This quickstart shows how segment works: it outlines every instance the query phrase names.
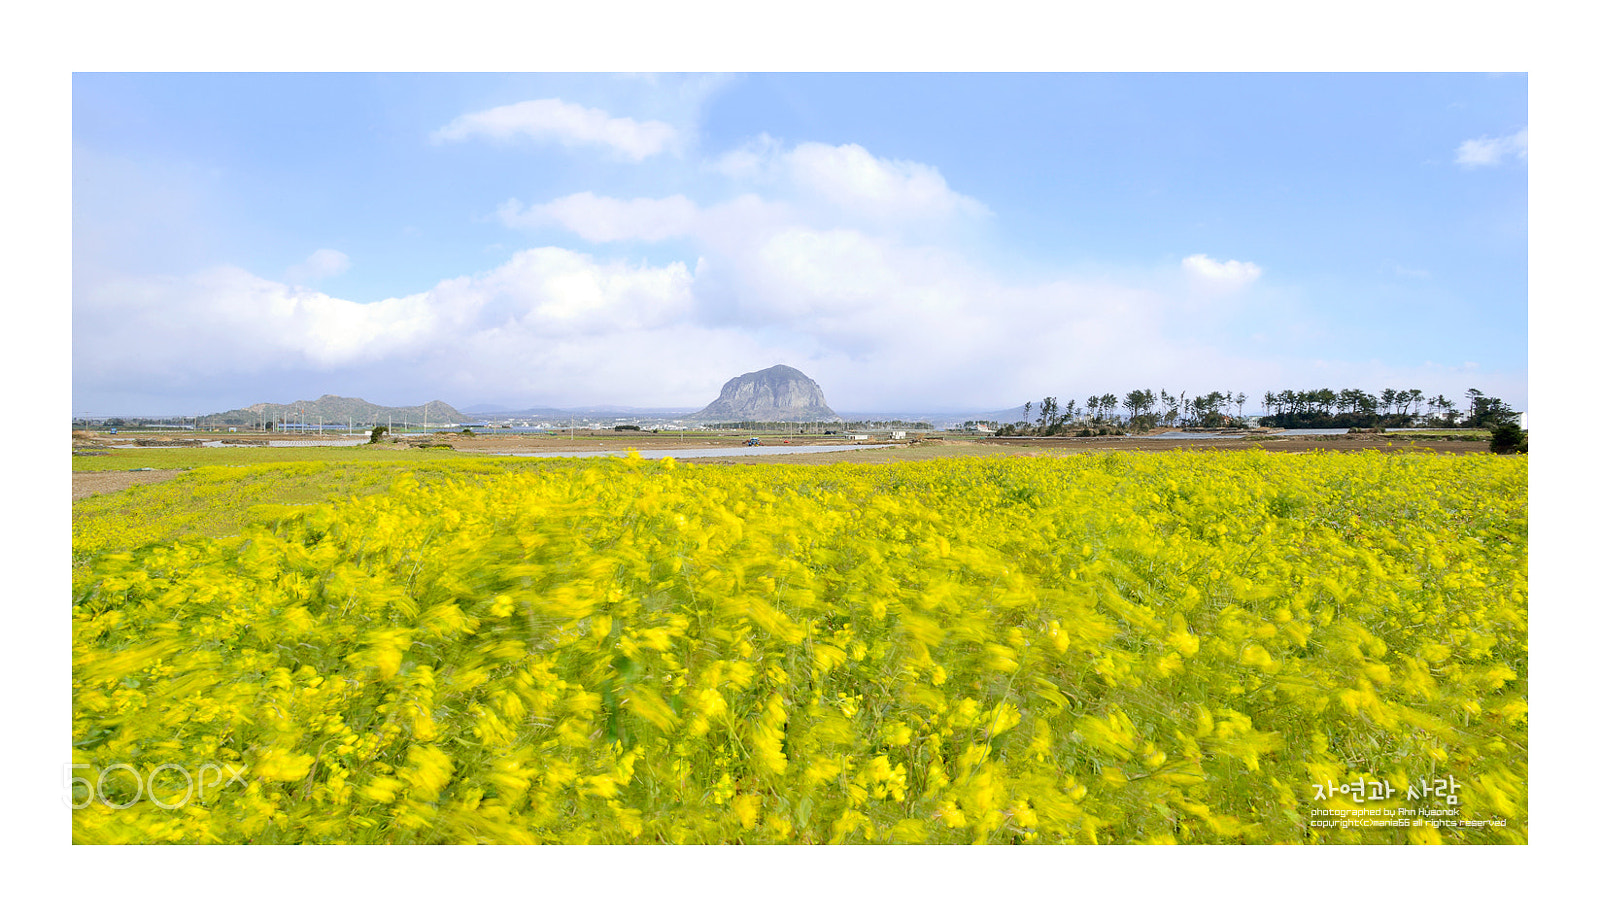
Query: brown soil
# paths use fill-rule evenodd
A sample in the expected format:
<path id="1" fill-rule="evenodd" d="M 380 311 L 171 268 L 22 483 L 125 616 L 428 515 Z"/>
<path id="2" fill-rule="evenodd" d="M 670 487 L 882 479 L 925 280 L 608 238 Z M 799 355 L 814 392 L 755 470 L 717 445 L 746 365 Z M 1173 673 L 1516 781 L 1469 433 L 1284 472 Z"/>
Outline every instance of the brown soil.
<path id="1" fill-rule="evenodd" d="M 162 482 L 181 474 L 181 470 L 153 470 L 151 471 L 84 471 L 74 472 L 72 476 L 72 497 L 74 501 L 94 494 L 105 493 L 121 490 L 133 485 Z"/>
<path id="2" fill-rule="evenodd" d="M 579 431 L 575 437 L 540 435 L 490 435 L 434 437 L 437 442 L 446 442 L 459 452 L 525 453 L 595 451 L 604 452 L 631 449 L 684 449 L 738 447 L 745 443 L 750 435 L 704 436 L 680 438 L 668 433 L 657 435 L 595 431 Z M 786 441 L 795 444 L 837 444 L 847 442 L 837 437 L 811 436 L 792 436 L 787 438 L 762 436 L 762 443 L 769 446 L 782 444 Z"/>
<path id="3" fill-rule="evenodd" d="M 890 443 L 911 451 L 913 459 L 918 449 L 945 452 L 939 446 L 970 445 L 1003 453 L 1042 450 L 1046 454 L 1065 454 L 1094 450 L 1226 450 L 1259 449 L 1274 452 L 1345 451 L 1376 450 L 1386 452 L 1417 450 L 1456 454 L 1488 452 L 1488 440 L 1466 441 L 1424 436 L 1406 439 L 1366 433 L 1329 436 L 1298 436 L 1287 433 L 1266 435 L 1254 434 L 1232 439 L 1166 439 L 1136 436 L 1112 437 L 1083 437 L 946 439 L 937 434 L 898 441 L 875 438 L 868 442 L 876 444 Z M 679 439 L 669 434 L 653 435 L 580 431 L 575 438 L 534 435 L 519 435 L 434 438 L 460 452 L 525 453 L 649 449 L 741 447 L 748 436 L 703 437 Z M 852 441 L 822 436 L 762 437 L 763 445 L 804 444 L 844 444 Z M 819 461 L 836 461 L 855 454 L 830 453 Z"/>

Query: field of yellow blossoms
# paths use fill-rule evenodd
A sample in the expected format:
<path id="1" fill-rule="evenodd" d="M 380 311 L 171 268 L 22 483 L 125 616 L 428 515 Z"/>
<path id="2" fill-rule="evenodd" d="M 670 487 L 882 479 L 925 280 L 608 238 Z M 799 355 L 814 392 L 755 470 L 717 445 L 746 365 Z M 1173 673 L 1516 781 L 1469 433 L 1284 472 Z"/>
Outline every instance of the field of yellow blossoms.
<path id="1" fill-rule="evenodd" d="M 1522 843 L 1527 841 L 1527 463 L 1524 457 L 1170 452 L 855 466 L 699 466 L 638 460 L 440 460 L 416 471 L 394 465 L 371 491 L 260 513 L 237 534 L 119 545 L 89 516 L 74 521 L 72 823 L 78 843 Z M 200 469 L 126 499 L 156 501 L 180 487 L 226 496 L 284 469 Z"/>

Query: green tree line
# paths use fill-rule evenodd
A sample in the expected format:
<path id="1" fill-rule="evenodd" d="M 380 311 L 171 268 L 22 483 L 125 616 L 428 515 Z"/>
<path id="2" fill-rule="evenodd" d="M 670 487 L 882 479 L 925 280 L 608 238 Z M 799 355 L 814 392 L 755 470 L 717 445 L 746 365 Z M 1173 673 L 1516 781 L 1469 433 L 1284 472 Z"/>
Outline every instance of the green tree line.
<path id="1" fill-rule="evenodd" d="M 1415 426 L 1426 416 L 1434 427 L 1487 428 L 1517 426 L 1518 412 L 1503 401 L 1473 388 L 1467 391 L 1462 407 L 1442 394 L 1427 397 L 1421 389 L 1385 389 L 1375 395 L 1353 387 L 1339 390 L 1325 389 L 1268 391 L 1261 396 L 1259 426 L 1289 429 L 1328 427 L 1386 428 Z M 1166 390 L 1136 389 L 1121 396 L 1111 392 L 1061 402 L 1053 395 L 1024 405 L 1022 422 L 1002 425 L 997 432 L 999 436 L 1086 436 L 1145 432 L 1157 426 L 1212 429 L 1246 427 L 1244 411 L 1250 396 L 1243 392 L 1214 390 L 1191 398 L 1185 390 L 1175 395 Z"/>

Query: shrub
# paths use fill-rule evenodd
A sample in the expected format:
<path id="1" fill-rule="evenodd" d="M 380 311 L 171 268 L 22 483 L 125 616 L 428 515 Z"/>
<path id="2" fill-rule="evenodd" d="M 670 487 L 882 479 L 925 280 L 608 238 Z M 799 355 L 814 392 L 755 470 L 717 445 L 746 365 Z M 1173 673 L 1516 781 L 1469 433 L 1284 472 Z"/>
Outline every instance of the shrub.
<path id="1" fill-rule="evenodd" d="M 1527 433 L 1514 421 L 1493 427 L 1490 444 L 1491 451 L 1497 454 L 1528 453 L 1528 442 Z"/>

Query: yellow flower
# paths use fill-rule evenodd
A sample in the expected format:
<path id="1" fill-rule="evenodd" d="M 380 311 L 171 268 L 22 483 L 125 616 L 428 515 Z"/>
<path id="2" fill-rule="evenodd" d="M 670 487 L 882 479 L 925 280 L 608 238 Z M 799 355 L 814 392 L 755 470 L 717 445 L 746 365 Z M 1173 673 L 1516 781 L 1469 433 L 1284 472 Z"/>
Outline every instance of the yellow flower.
<path id="1" fill-rule="evenodd" d="M 431 801 L 437 799 L 441 790 L 448 784 L 454 772 L 454 765 L 446 754 L 433 745 L 413 745 L 408 752 L 407 766 L 399 772 L 412 787 L 411 796 L 416 799 Z"/>
<path id="2" fill-rule="evenodd" d="M 249 771 L 250 776 L 260 781 L 271 782 L 295 781 L 305 778 L 315 758 L 308 754 L 297 754 L 278 749 L 269 749 L 263 751 Z"/>
<path id="3" fill-rule="evenodd" d="M 742 794 L 733 798 L 729 805 L 742 827 L 746 829 L 752 829 L 758 820 L 761 808 L 761 799 L 758 795 Z"/>

